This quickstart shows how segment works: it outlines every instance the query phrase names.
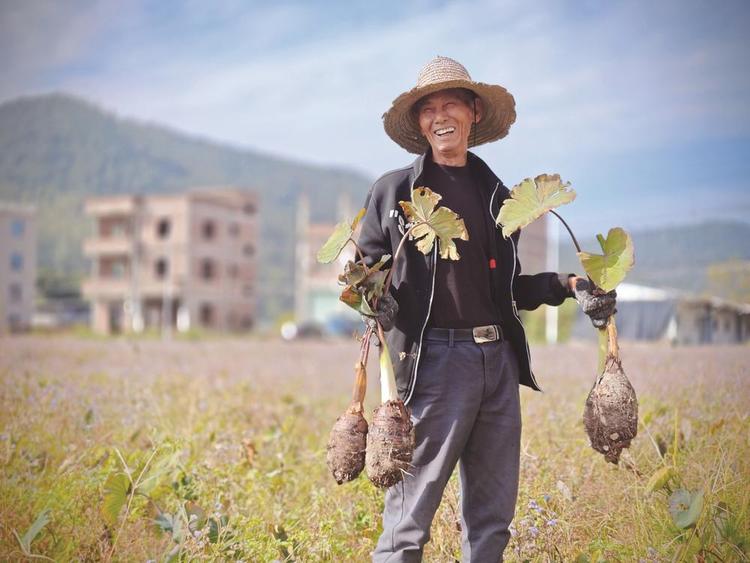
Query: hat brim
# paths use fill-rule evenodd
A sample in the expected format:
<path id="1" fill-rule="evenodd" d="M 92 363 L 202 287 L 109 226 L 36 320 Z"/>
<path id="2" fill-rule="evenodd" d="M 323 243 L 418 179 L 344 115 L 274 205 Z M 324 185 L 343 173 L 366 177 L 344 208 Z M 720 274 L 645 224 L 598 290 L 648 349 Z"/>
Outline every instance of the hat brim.
<path id="1" fill-rule="evenodd" d="M 422 134 L 417 121 L 411 112 L 412 106 L 423 97 L 438 91 L 453 88 L 465 88 L 474 92 L 481 100 L 483 109 L 481 119 L 476 126 L 476 132 L 469 137 L 469 148 L 497 140 L 507 135 L 510 127 L 516 121 L 515 101 L 512 95 L 502 86 L 457 79 L 417 87 L 402 94 L 393 101 L 391 107 L 383 116 L 384 127 L 387 134 L 398 144 L 410 153 L 423 154 L 429 147 L 429 143 Z"/>

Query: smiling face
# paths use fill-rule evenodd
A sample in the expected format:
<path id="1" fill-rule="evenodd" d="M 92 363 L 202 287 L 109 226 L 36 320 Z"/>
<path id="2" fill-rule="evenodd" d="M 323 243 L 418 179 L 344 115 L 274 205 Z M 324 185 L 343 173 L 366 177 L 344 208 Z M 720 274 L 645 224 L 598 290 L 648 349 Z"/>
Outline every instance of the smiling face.
<path id="1" fill-rule="evenodd" d="M 456 89 L 450 89 L 436 92 L 421 99 L 416 105 L 416 112 L 420 129 L 432 148 L 433 159 L 436 163 L 453 166 L 464 166 L 466 162 L 469 138 L 474 117 L 474 108 L 467 95 Z M 476 120 L 478 123 L 481 116 L 481 99 L 476 98 Z"/>

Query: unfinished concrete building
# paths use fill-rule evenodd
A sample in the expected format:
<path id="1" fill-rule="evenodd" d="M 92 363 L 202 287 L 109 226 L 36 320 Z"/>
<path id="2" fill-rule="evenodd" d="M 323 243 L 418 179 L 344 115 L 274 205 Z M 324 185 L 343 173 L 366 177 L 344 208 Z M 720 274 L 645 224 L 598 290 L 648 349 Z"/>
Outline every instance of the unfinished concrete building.
<path id="1" fill-rule="evenodd" d="M 34 309 L 36 273 L 36 240 L 35 213 L 33 207 L 12 203 L 0 203 L 0 333 L 27 330 L 31 325 L 31 320 Z"/>
<path id="2" fill-rule="evenodd" d="M 187 331 L 196 327 L 217 330 L 241 331 L 252 328 L 256 315 L 258 222 L 256 193 L 231 189 L 207 189 L 172 195 L 131 195 L 96 197 L 86 200 L 85 210 L 95 221 L 95 234 L 84 242 L 84 252 L 91 260 L 91 276 L 83 283 L 83 293 L 92 303 L 92 328 L 99 333 L 136 332 L 151 329 Z"/>

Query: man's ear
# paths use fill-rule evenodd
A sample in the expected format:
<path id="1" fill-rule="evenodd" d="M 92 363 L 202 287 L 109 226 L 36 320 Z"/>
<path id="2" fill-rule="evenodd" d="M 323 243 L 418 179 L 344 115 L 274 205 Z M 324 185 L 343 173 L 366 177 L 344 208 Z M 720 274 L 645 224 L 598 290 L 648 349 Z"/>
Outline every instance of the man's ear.
<path id="1" fill-rule="evenodd" d="M 480 122 L 483 115 L 483 106 L 481 98 L 477 96 L 474 100 L 475 115 L 474 116 L 474 122 L 478 124 Z"/>

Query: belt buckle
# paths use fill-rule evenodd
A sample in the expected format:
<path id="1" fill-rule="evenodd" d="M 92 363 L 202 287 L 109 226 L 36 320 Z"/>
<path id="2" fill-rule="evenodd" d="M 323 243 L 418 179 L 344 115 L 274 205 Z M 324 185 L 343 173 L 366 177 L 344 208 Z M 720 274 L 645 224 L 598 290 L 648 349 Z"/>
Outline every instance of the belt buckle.
<path id="1" fill-rule="evenodd" d="M 474 341 L 477 343 L 484 343 L 496 341 L 499 337 L 497 327 L 494 325 L 489 325 L 485 326 L 475 327 L 472 329 Z"/>

